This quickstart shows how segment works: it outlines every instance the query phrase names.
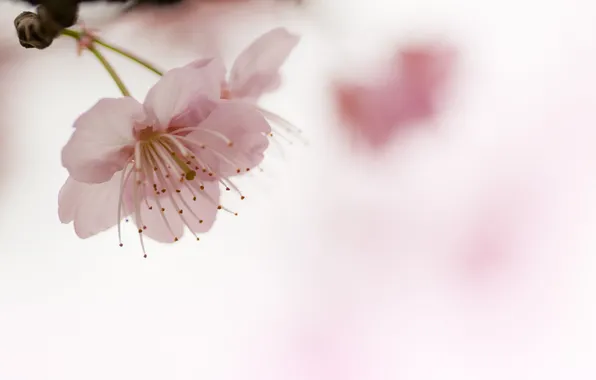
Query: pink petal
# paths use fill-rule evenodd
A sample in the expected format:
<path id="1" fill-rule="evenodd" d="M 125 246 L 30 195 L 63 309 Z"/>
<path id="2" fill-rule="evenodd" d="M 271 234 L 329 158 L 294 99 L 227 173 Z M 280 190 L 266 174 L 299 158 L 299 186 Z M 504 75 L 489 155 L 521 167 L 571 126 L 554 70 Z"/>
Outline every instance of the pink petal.
<path id="1" fill-rule="evenodd" d="M 169 125 L 171 120 L 185 111 L 196 98 L 201 95 L 213 99 L 219 99 L 221 91 L 221 84 L 224 79 L 225 69 L 219 59 L 196 61 L 186 66 L 170 70 L 151 88 L 144 102 L 145 109 L 157 124 L 154 128 L 165 130 Z"/>
<path id="2" fill-rule="evenodd" d="M 200 95 L 195 98 L 187 108 L 170 121 L 170 127 L 169 131 L 173 132 L 180 128 L 193 127 L 197 126 L 208 117 L 213 110 L 218 106 L 219 101 L 215 101 L 208 98 L 204 95 Z"/>
<path id="3" fill-rule="evenodd" d="M 73 221 L 75 217 L 77 208 L 82 197 L 83 191 L 81 191 L 85 185 L 77 182 L 68 176 L 67 180 L 59 192 L 59 218 L 62 223 L 67 224 Z"/>
<path id="4" fill-rule="evenodd" d="M 230 84 L 229 89 L 233 97 L 242 98 L 257 98 L 266 92 L 272 91 L 279 87 L 281 81 L 279 70 L 299 41 L 299 37 L 290 33 L 284 28 L 276 28 L 260 37 L 241 53 L 236 60 L 230 72 Z"/>
<path id="5" fill-rule="evenodd" d="M 100 183 L 110 180 L 115 172 L 122 170 L 125 164 L 132 154 L 132 148 L 134 143 L 133 130 L 134 124 L 145 117 L 141 105 L 134 99 L 128 97 L 117 99 L 102 99 L 76 120 L 74 132 L 62 151 L 62 163 L 72 177 L 79 182 L 92 183 Z"/>
<path id="6" fill-rule="evenodd" d="M 270 125 L 259 111 L 252 105 L 242 102 L 227 101 L 221 103 L 200 126 L 197 130 L 188 135 L 187 139 L 195 141 L 198 145 L 203 144 L 207 148 L 196 151 L 197 156 L 208 163 L 216 172 L 217 176 L 230 176 L 254 168 L 263 160 L 263 154 L 269 143 L 267 136 L 271 131 Z"/>
<path id="7" fill-rule="evenodd" d="M 120 191 L 121 172 L 117 172 L 109 181 L 99 184 L 90 184 L 78 182 L 71 177 L 69 177 L 59 193 L 59 216 L 62 223 L 69 223 L 74 220 L 74 226 L 77 236 L 84 239 L 93 236 L 114 226 L 118 223 L 118 210 Z M 121 216 L 124 218 L 130 214 L 125 207 Z"/>

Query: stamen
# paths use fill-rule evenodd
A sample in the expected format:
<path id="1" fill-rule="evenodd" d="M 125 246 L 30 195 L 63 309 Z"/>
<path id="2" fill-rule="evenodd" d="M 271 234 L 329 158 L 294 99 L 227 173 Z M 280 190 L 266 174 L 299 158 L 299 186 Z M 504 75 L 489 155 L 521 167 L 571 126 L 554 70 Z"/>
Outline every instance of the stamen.
<path id="1" fill-rule="evenodd" d="M 172 148 L 162 141 L 161 140 L 156 148 L 161 148 L 167 151 L 173 160 L 176 165 L 182 170 L 184 175 L 186 179 L 190 180 L 194 179 L 196 175 L 196 171 L 192 169 L 183 161 L 179 158 L 177 153 Z"/>
<path id="2" fill-rule="evenodd" d="M 153 198 L 157 206 L 160 210 L 160 214 L 161 218 L 164 222 L 168 230 L 176 242 L 178 238 L 173 231 L 169 222 L 164 214 L 165 210 L 157 196 L 153 194 Z M 145 149 L 143 153 L 147 161 L 152 163 L 157 168 L 156 162 L 152 159 L 151 153 L 149 149 Z M 155 174 L 158 178 L 159 181 L 159 172 L 155 170 Z M 154 185 L 155 188 L 158 185 Z"/>
<path id="3" fill-rule="evenodd" d="M 173 144 L 175 148 L 179 151 L 182 156 L 188 156 L 189 152 L 187 148 L 177 140 L 177 138 L 168 134 L 165 134 L 161 136 L 161 138 L 166 140 L 172 144 Z M 174 148 L 169 150 L 174 151 Z M 162 143 L 166 143 L 163 140 Z"/>
<path id="4" fill-rule="evenodd" d="M 228 190 L 231 188 L 230 187 L 235 190 L 234 191 L 240 195 L 240 199 L 244 201 L 245 197 L 239 189 L 230 179 L 226 178 L 223 178 L 219 181 L 226 186 L 226 190 Z"/>
<path id="5" fill-rule="evenodd" d="M 174 199 L 176 195 L 180 200 L 184 206 L 199 223 L 199 224 L 203 222 L 203 220 L 197 216 L 195 212 L 179 193 L 171 191 L 170 200 L 173 201 L 172 202 L 184 224 L 191 232 L 196 237 L 195 233 L 192 229 L 189 222 L 186 219 L 183 214 L 183 209 L 179 207 L 175 199 Z M 155 148 L 152 152 L 148 152 L 149 155 L 154 163 L 160 167 L 167 165 L 165 161 L 170 158 L 167 156 L 160 156 Z M 164 182 L 167 187 L 170 183 L 163 178 L 160 171 L 157 171 L 158 179 Z"/>
<path id="6" fill-rule="evenodd" d="M 121 226 L 122 215 L 123 199 L 123 194 L 126 184 L 130 178 L 131 174 L 133 170 L 132 166 L 128 172 L 126 173 L 129 166 L 132 162 L 132 156 L 127 162 L 122 172 L 120 183 L 120 188 L 117 214 L 117 218 L 118 223 L 117 224 L 119 244 L 121 248 L 123 245 L 122 241 Z"/>
<path id="7" fill-rule="evenodd" d="M 194 145 L 202 149 L 206 149 L 210 151 L 225 162 L 233 167 L 234 167 L 238 168 L 243 166 L 244 165 L 238 163 L 231 159 L 223 153 L 211 148 L 210 147 L 206 145 L 192 140 L 185 137 L 177 137 L 181 140 L 189 144 L 190 144 Z M 197 159 L 198 163 L 199 161 L 199 166 L 206 166 L 201 164 L 199 160 Z"/>
<path id="8" fill-rule="evenodd" d="M 133 196 L 133 200 L 135 207 L 135 213 L 137 221 L 137 226 L 141 226 L 144 225 L 142 221 L 140 206 L 140 202 L 138 201 L 139 193 L 140 186 L 134 186 Z M 146 251 L 142 234 L 142 229 L 139 229 L 139 237 L 144 257 L 147 257 Z M 139 172 L 135 169 L 135 183 L 139 183 L 138 176 Z M 140 158 L 140 151 L 139 156 Z"/>
<path id="9" fill-rule="evenodd" d="M 209 129 L 200 128 L 194 127 L 185 127 L 187 128 L 182 128 L 172 133 L 176 135 L 176 138 L 184 137 L 177 134 L 190 131 L 205 132 L 218 138 L 225 142 L 228 146 L 233 146 L 233 142 L 223 134 L 219 132 Z"/>
<path id="10" fill-rule="evenodd" d="M 134 151 L 135 157 L 135 167 L 137 170 L 141 170 L 141 154 L 140 156 L 141 148 L 141 142 L 137 141 L 135 144 L 135 149 L 134 147 L 135 153 Z"/>
<path id="11" fill-rule="evenodd" d="M 277 124 L 281 127 L 288 132 L 299 134 L 302 134 L 302 130 L 297 127 L 287 120 L 276 114 L 272 112 L 259 107 L 258 106 L 258 110 L 262 113 L 264 117 L 272 122 Z"/>

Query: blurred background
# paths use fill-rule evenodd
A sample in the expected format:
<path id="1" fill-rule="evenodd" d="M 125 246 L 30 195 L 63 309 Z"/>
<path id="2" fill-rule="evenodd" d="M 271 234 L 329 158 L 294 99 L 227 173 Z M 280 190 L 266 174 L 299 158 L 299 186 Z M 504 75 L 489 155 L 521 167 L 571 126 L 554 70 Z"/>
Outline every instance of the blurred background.
<path id="1" fill-rule="evenodd" d="M 57 213 L 57 194 L 68 175 L 60 164 L 60 151 L 72 132 L 72 121 L 101 97 L 118 96 L 118 90 L 90 53 L 78 58 L 73 40 L 59 39 L 46 51 L 26 50 L 19 47 L 11 21 L 27 6 L 10 2 L 0 4 L 0 304 L 0 380 L 117 379 L 295 380 L 596 379 L 596 206 L 596 49 L 595 2 L 578 0 L 516 1 L 415 0 L 191 1 L 164 9 L 139 8 L 123 14 L 120 7 L 97 4 L 83 7 L 80 19 L 101 30 L 101 38 L 139 53 L 166 70 L 199 58 L 221 53 L 228 64 L 255 38 L 279 25 L 303 37 L 283 68 L 283 87 L 262 99 L 262 106 L 299 126 L 308 142 L 273 144 L 260 172 L 239 179 L 246 201 L 228 201 L 240 216 L 221 215 L 213 229 L 198 242 L 184 239 L 173 245 L 147 244 L 149 258 L 143 259 L 131 225 L 124 232 L 131 243 L 120 249 L 114 229 L 87 240 L 78 240 L 71 225 L 61 225 Z M 106 53 L 135 96 L 142 99 L 157 78 L 116 56 Z M 450 52 L 449 59 L 435 52 L 437 46 Z"/>

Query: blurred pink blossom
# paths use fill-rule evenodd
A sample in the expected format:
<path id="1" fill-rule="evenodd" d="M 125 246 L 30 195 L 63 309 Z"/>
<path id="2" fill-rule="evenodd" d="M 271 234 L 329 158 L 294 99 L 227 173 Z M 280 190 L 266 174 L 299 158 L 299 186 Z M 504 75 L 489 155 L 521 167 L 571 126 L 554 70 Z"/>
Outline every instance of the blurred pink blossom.
<path id="1" fill-rule="evenodd" d="M 161 242 L 175 242 L 181 237 L 185 226 L 194 234 L 208 231 L 214 223 L 219 205 L 219 183 L 233 187 L 227 177 L 242 173 L 259 164 L 268 145 L 269 124 L 257 110 L 240 102 L 219 100 L 220 92 L 219 74 L 224 70 L 217 59 L 198 60 L 182 68 L 171 70 L 149 91 L 143 105 L 129 97 L 114 99 L 102 99 L 75 122 L 75 130 L 62 152 L 62 161 L 70 176 L 59 194 L 59 216 L 63 223 L 73 222 L 78 237 L 87 238 L 118 224 L 123 217 L 132 213 L 143 245 L 143 235 Z"/>
<path id="2" fill-rule="evenodd" d="M 362 138 L 373 147 L 379 147 L 387 144 L 395 133 L 413 123 L 427 120 L 435 116 L 438 111 L 436 102 L 438 93 L 451 75 L 454 53 L 451 49 L 429 45 L 427 46 L 414 46 L 401 49 L 396 55 L 391 68 L 380 80 L 365 84 L 359 84 L 342 82 L 334 84 L 333 91 L 341 121 L 353 136 Z"/>

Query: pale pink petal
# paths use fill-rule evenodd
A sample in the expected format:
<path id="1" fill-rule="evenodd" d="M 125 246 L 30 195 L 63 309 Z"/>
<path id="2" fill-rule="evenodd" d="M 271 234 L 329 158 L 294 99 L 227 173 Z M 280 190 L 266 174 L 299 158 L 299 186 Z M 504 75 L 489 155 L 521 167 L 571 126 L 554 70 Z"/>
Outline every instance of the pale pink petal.
<path id="1" fill-rule="evenodd" d="M 210 77 L 214 79 L 215 82 L 219 83 L 224 82 L 227 70 L 221 58 L 214 57 L 216 58 L 205 58 L 196 60 L 183 67 L 185 68 L 202 69 L 206 69 L 210 70 Z"/>
<path id="2" fill-rule="evenodd" d="M 196 61 L 184 67 L 173 69 L 165 73 L 163 77 L 149 91 L 144 102 L 145 109 L 155 122 L 154 129 L 164 130 L 170 125 L 170 121 L 185 111 L 196 97 L 201 95 L 213 99 L 219 99 L 221 91 L 221 84 L 224 79 L 225 71 L 220 60 L 211 59 Z"/>
<path id="3" fill-rule="evenodd" d="M 195 127 L 197 126 L 208 117 L 213 110 L 218 106 L 219 101 L 215 101 L 208 98 L 204 95 L 198 95 L 190 104 L 187 108 L 170 121 L 170 126 L 168 131 L 172 133 L 176 132 L 179 128 Z"/>
<path id="4" fill-rule="evenodd" d="M 128 97 L 117 99 L 102 99 L 88 111 L 83 114 L 76 120 L 74 132 L 62 151 L 62 164 L 76 181 L 88 183 L 100 183 L 110 180 L 115 172 L 122 170 L 125 164 L 131 155 L 134 144 L 133 130 L 134 124 L 144 118 L 142 106 L 134 99 Z"/>
<path id="5" fill-rule="evenodd" d="M 60 221 L 65 224 L 67 224 L 73 221 L 75 217 L 77 208 L 84 192 L 83 190 L 87 185 L 77 182 L 70 177 L 69 176 L 59 193 L 59 199 L 58 203 L 59 207 L 58 212 Z"/>
<path id="6" fill-rule="evenodd" d="M 271 127 L 264 117 L 254 106 L 241 102 L 227 101 L 220 104 L 199 127 L 196 131 L 189 134 L 186 138 L 200 145 L 205 145 L 204 149 L 196 151 L 197 156 L 208 163 L 218 176 L 228 176 L 237 174 L 253 168 L 263 160 L 263 154 L 269 143 L 267 136 L 271 131 Z"/>
<path id="7" fill-rule="evenodd" d="M 74 226 L 77 236 L 84 239 L 93 236 L 114 226 L 118 223 L 118 209 L 120 193 L 121 172 L 114 174 L 111 180 L 100 184 L 90 184 L 78 182 L 70 177 L 67 180 L 60 192 L 59 199 L 59 215 L 62 223 L 68 223 L 74 220 Z M 124 206 L 121 217 L 126 217 L 129 213 Z"/>
<path id="8" fill-rule="evenodd" d="M 232 97 L 241 98 L 257 98 L 264 93 L 275 90 L 281 82 L 280 77 L 279 70 L 299 41 L 299 37 L 290 33 L 284 28 L 276 28 L 260 37 L 241 53 L 236 60 L 230 72 L 229 87 Z"/>

